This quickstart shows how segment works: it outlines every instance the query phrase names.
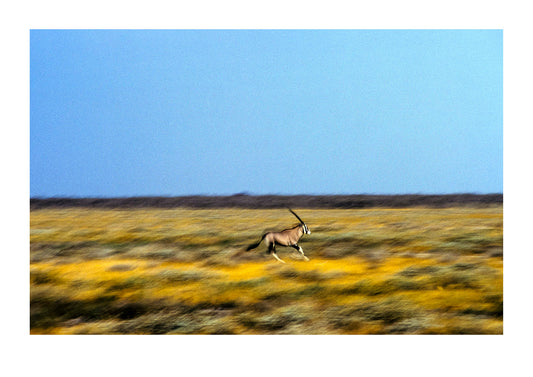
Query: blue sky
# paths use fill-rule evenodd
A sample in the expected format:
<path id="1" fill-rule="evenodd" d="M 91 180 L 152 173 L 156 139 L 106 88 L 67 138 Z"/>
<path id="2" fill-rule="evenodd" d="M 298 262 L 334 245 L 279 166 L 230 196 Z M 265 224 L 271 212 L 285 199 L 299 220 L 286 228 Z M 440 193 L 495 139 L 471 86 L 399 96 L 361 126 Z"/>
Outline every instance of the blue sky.
<path id="1" fill-rule="evenodd" d="M 455 193 L 460 192 L 492 193 L 503 192 L 503 34 L 501 30 L 191 30 L 162 31 L 144 30 L 31 30 L 30 35 L 30 196 L 120 196 L 254 193 L 263 194 Z"/>

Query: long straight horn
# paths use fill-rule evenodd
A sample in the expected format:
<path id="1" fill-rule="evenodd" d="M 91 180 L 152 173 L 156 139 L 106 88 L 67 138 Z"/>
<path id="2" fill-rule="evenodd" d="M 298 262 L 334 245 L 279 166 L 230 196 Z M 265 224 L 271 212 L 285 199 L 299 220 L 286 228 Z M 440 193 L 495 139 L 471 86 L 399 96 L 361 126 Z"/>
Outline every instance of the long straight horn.
<path id="1" fill-rule="evenodd" d="M 305 223 L 303 221 L 292 209 L 288 208 L 291 213 L 303 224 Z"/>

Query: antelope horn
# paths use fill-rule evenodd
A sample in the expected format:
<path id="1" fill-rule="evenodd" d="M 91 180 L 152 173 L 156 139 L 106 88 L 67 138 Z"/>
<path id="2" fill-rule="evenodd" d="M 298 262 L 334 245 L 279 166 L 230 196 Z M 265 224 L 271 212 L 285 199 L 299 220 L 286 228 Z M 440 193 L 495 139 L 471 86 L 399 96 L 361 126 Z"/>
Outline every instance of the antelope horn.
<path id="1" fill-rule="evenodd" d="M 291 213 L 303 224 L 305 223 L 303 221 L 292 209 L 288 208 Z"/>

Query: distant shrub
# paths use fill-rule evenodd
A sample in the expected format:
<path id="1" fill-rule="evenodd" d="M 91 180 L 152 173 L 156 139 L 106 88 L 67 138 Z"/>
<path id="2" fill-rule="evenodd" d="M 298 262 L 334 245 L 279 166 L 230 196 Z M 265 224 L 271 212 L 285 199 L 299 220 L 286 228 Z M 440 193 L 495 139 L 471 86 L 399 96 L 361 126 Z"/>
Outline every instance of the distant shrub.
<path id="1" fill-rule="evenodd" d="M 428 288 L 421 283 L 405 279 L 397 278 L 392 278 L 380 281 L 375 281 L 368 279 L 361 280 L 347 287 L 340 288 L 340 293 L 345 294 L 355 294 L 371 296 L 385 295 L 400 291 L 421 290 Z"/>
<path id="2" fill-rule="evenodd" d="M 289 267 L 280 271 L 278 274 L 281 278 L 288 279 L 299 279 L 307 282 L 326 281 L 333 277 L 337 277 L 342 274 L 334 272 L 332 273 L 328 273 L 322 272 L 318 269 L 309 271 L 304 271 Z"/>
<path id="3" fill-rule="evenodd" d="M 486 294 L 482 300 L 490 306 L 485 310 L 485 314 L 498 318 L 503 319 L 503 312 L 504 308 L 503 301 L 503 293 L 494 293 L 490 294 Z"/>
<path id="4" fill-rule="evenodd" d="M 493 248 L 503 246 L 503 235 L 489 236 L 482 234 L 473 233 L 471 234 L 462 234 L 449 237 L 442 243 L 441 247 L 461 253 L 467 253 L 480 254 L 489 251 Z"/>
<path id="5" fill-rule="evenodd" d="M 437 266 L 425 266 L 421 267 L 415 266 L 411 266 L 406 268 L 398 273 L 397 274 L 398 276 L 411 277 L 418 277 L 416 276 L 431 274 L 439 270 Z"/>
<path id="6" fill-rule="evenodd" d="M 416 289 L 434 289 L 439 287 L 470 288 L 474 289 L 479 287 L 480 281 L 483 277 L 493 273 L 491 270 L 486 268 L 479 268 L 476 264 L 468 263 L 457 263 L 450 266 L 427 266 L 421 267 L 411 266 L 397 273 L 396 276 L 401 277 L 415 278 L 422 277 L 422 279 L 418 279 L 416 283 L 420 288 Z M 393 279 L 392 282 L 399 282 Z M 408 282 L 403 282 L 409 284 Z"/>
<path id="7" fill-rule="evenodd" d="M 142 197 L 120 198 L 30 198 L 30 206 L 31 210 L 54 207 L 121 208 L 173 208 L 177 207 L 200 208 L 284 208 L 289 207 L 312 208 L 357 208 L 386 207 L 403 208 L 417 206 L 426 206 L 438 208 L 457 206 L 470 206 L 485 207 L 503 203 L 503 194 L 487 194 L 483 195 L 469 194 L 427 195 L 295 195 L 291 196 L 273 195 L 257 195 L 237 194 L 229 196 L 193 196 L 171 197 Z"/>
<path id="8" fill-rule="evenodd" d="M 162 247 L 156 244 L 150 244 L 152 245 L 136 246 L 132 247 L 128 250 L 124 250 L 124 256 L 129 256 L 129 257 L 146 259 L 151 260 L 171 260 L 178 259 L 180 254 L 178 250 L 166 247 Z"/>
<path id="9" fill-rule="evenodd" d="M 479 278 L 478 274 L 468 271 L 458 270 L 451 267 L 441 267 L 429 277 L 427 282 L 430 286 L 434 288 L 441 287 L 445 288 L 450 286 L 454 286 L 456 288 L 471 288 L 473 289 L 478 287 L 478 282 Z"/>
<path id="10" fill-rule="evenodd" d="M 114 331 L 121 334 L 156 334 L 179 333 L 194 333 L 198 331 L 198 327 L 195 322 L 194 319 L 171 311 L 159 311 L 157 312 L 147 313 L 143 315 L 135 317 L 131 319 L 122 321 L 121 323 L 117 325 Z"/>
<path id="11" fill-rule="evenodd" d="M 45 284 L 57 283 L 59 281 L 59 277 L 55 274 L 47 271 L 32 270 L 30 273 L 30 279 L 31 283 L 36 285 Z"/>
<path id="12" fill-rule="evenodd" d="M 299 310 L 296 308 L 284 308 L 269 314 L 256 316 L 251 316 L 247 314 L 241 315 L 238 317 L 241 324 L 252 330 L 257 330 L 261 332 L 278 332 L 292 326 L 301 324 L 305 322 L 309 319 L 308 315 L 303 311 Z"/>
<path id="13" fill-rule="evenodd" d="M 324 312 L 324 315 L 330 324 L 335 328 L 350 332 L 357 331 L 370 323 L 374 323 L 382 327 L 377 327 L 377 333 L 401 333 L 413 331 L 418 331 L 422 329 L 422 324 L 418 319 L 421 314 L 411 302 L 405 300 L 394 298 L 388 298 L 383 300 L 375 302 L 367 302 L 351 305 L 338 306 L 331 308 Z"/>
<path id="14" fill-rule="evenodd" d="M 129 264 L 118 264 L 114 265 L 109 268 L 108 267 L 108 271 L 131 271 L 135 269 L 136 267 L 136 266 Z"/>
<path id="15" fill-rule="evenodd" d="M 209 277 L 204 273 L 197 271 L 180 270 L 172 269 L 173 270 L 165 270 L 158 273 L 153 277 L 157 281 L 172 283 L 184 282 L 189 281 L 199 281 L 199 280 L 212 277 L 211 273 Z"/>
<path id="16" fill-rule="evenodd" d="M 55 293 L 48 291 L 37 291 L 32 289 L 30 301 L 30 328 L 45 328 L 58 325 L 62 322 L 80 317 L 90 321 L 113 317 L 116 313 L 112 307 L 112 303 L 116 300 L 116 296 L 112 295 L 105 295 L 89 300 L 77 300 L 59 296 Z"/>

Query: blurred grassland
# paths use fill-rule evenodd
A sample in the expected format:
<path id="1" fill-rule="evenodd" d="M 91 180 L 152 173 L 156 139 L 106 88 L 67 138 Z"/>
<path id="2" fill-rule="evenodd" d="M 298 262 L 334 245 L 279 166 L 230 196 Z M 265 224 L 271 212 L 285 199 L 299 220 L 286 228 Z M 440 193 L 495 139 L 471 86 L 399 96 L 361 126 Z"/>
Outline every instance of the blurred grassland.
<path id="1" fill-rule="evenodd" d="M 299 242 L 311 261 L 305 263 L 294 249 L 278 247 L 278 255 L 288 263 L 282 264 L 266 254 L 264 245 L 250 252 L 243 251 L 247 245 L 257 241 L 264 231 L 284 229 L 294 224 L 294 219 L 288 211 L 280 209 L 124 209 L 50 208 L 32 210 L 30 216 L 30 333 L 36 334 L 503 334 L 503 212 L 501 204 L 486 207 L 379 209 L 314 209 L 296 210 L 313 232 Z"/>

